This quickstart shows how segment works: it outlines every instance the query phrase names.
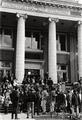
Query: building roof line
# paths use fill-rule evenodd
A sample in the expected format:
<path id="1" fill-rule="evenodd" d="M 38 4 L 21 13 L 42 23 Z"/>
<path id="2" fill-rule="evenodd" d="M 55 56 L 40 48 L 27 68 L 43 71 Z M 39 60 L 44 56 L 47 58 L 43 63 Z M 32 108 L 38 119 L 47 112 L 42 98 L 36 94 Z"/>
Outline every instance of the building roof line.
<path id="1" fill-rule="evenodd" d="M 82 9 L 82 5 L 78 3 L 74 2 L 76 3 L 72 2 L 71 1 L 71 5 L 70 2 L 64 1 L 56 1 L 58 0 L 51 2 L 53 1 L 41 0 L 9 0 L 11 2 L 17 2 L 28 3 L 26 4 L 30 3 L 33 4 L 37 4 L 45 6 L 48 5 L 46 6 L 58 7 L 63 8 L 76 9 L 80 9 L 78 10 Z M 9 1 L 7 0 L 5 0 L 7 1 Z"/>

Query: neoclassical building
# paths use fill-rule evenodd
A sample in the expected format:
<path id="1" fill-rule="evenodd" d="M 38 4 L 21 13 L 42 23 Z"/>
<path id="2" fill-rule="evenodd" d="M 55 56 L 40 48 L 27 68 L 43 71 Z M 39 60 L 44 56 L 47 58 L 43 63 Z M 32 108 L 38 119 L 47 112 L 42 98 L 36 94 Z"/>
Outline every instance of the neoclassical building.
<path id="1" fill-rule="evenodd" d="M 82 5 L 77 2 L 78 1 L 72 0 L 0 0 L 0 75 L 6 75 L 9 71 L 10 73 L 14 72 L 19 82 L 21 83 L 23 79 L 25 74 L 38 75 L 43 79 L 46 74 L 47 73 L 54 83 L 58 83 L 60 81 L 73 83 L 74 81 L 78 81 L 82 76 Z"/>

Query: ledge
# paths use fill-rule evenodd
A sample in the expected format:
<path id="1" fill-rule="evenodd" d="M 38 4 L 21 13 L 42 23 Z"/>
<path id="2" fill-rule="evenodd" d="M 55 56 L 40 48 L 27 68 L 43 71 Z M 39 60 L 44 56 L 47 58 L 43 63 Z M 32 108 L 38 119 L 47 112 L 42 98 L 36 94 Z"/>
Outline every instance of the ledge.
<path id="1" fill-rule="evenodd" d="M 44 63 L 44 60 L 40 60 L 30 59 L 25 59 L 25 62 L 29 62 L 36 63 Z"/>
<path id="2" fill-rule="evenodd" d="M 26 52 L 32 52 L 37 53 L 35 52 L 39 53 L 43 53 L 43 50 L 35 49 L 26 48 L 25 51 Z"/>
<path id="3" fill-rule="evenodd" d="M 5 47 L 1 47 L 0 45 L 0 50 L 9 50 L 12 51 L 10 50 L 14 51 L 14 48 Z"/>
<path id="4" fill-rule="evenodd" d="M 57 54 L 68 54 L 69 55 L 71 53 L 64 51 L 57 51 Z"/>

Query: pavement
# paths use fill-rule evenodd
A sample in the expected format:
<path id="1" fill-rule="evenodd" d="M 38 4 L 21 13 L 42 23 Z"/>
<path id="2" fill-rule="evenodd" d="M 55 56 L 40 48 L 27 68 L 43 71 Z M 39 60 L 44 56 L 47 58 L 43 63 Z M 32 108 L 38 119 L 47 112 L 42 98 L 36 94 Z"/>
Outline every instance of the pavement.
<path id="1" fill-rule="evenodd" d="M 18 113 L 18 117 L 19 119 L 17 120 L 70 120 L 69 115 L 68 114 L 64 114 L 64 116 L 62 113 L 58 114 L 58 117 L 57 114 L 54 114 L 52 118 L 51 117 L 49 113 L 45 115 L 37 115 L 39 116 L 35 115 L 34 118 L 26 118 L 26 113 L 20 113 L 19 115 Z M 0 120 L 11 120 L 11 113 L 6 114 L 2 113 L 0 113 Z M 81 120 L 82 120 L 82 113 L 81 115 Z M 15 120 L 17 119 L 12 119 Z"/>

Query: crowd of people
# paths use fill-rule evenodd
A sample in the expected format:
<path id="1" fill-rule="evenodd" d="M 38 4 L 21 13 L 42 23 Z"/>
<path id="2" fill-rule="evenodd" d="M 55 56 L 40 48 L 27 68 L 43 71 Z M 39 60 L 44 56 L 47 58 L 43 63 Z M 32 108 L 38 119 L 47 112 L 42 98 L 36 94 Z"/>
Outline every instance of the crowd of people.
<path id="1" fill-rule="evenodd" d="M 52 118 L 53 112 L 54 112 L 58 114 L 60 112 L 66 112 L 73 116 L 79 117 L 79 113 L 81 110 L 81 96 L 80 89 L 76 89 L 72 87 L 69 90 L 63 91 L 60 89 L 59 84 L 55 85 L 51 79 L 52 78 L 45 78 L 44 80 L 42 79 L 38 76 L 37 79 L 35 76 L 29 77 L 31 76 L 25 76 L 24 80 L 23 80 L 22 84 L 19 84 L 17 81 L 16 77 L 12 74 L 10 77 L 10 75 L 3 77 L 0 83 L 0 104 L 3 105 L 5 114 L 6 113 L 8 113 L 8 109 L 9 105 L 12 105 L 12 111 L 11 118 L 13 119 L 15 113 L 15 118 L 16 120 L 18 116 L 17 115 L 18 111 L 21 112 L 27 112 L 26 117 L 29 118 L 29 116 L 33 117 L 33 115 L 38 114 L 36 115 L 42 114 L 46 114 L 48 111 L 50 114 Z"/>

